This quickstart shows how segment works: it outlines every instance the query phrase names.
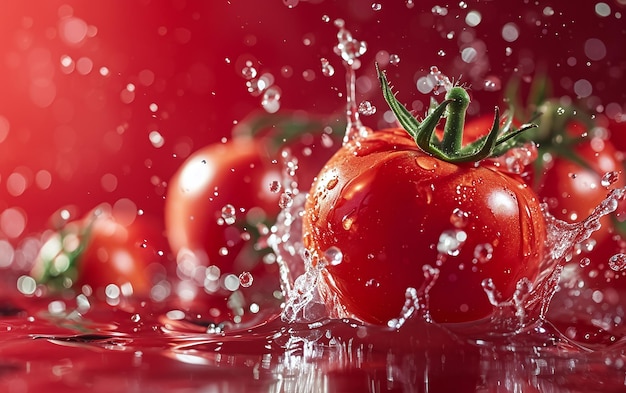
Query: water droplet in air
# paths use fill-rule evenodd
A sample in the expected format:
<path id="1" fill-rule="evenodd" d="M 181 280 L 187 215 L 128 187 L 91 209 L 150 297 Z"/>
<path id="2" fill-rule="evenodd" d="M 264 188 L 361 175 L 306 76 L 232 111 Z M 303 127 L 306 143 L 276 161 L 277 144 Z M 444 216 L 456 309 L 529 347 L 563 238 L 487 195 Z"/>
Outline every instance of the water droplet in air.
<path id="1" fill-rule="evenodd" d="M 609 258 L 608 264 L 611 269 L 615 271 L 621 271 L 626 270 L 626 254 L 620 253 L 618 253 Z"/>
<path id="2" fill-rule="evenodd" d="M 282 194 L 281 195 L 279 201 L 279 206 L 283 209 L 288 208 L 292 206 L 294 201 L 293 200 L 292 193 L 287 191 Z"/>
<path id="3" fill-rule="evenodd" d="M 484 81 L 483 85 L 485 90 L 488 91 L 497 91 L 501 89 L 501 79 L 495 76 L 488 76 Z"/>
<path id="4" fill-rule="evenodd" d="M 380 11 L 382 9 L 382 5 L 379 3 L 373 3 L 372 6 L 372 10 L 376 11 Z"/>
<path id="5" fill-rule="evenodd" d="M 389 58 L 389 60 L 390 64 L 394 65 L 398 65 L 400 61 L 400 59 L 399 55 L 395 54 L 391 54 Z"/>
<path id="6" fill-rule="evenodd" d="M 343 259 L 343 254 L 341 250 L 337 247 L 335 246 L 331 246 L 330 248 L 325 251 L 324 255 L 326 260 L 331 266 L 335 266 L 341 264 L 341 263 Z"/>
<path id="7" fill-rule="evenodd" d="M 367 116 L 372 115 L 376 113 L 376 106 L 372 105 L 370 101 L 364 101 L 359 104 L 358 108 L 358 112 L 363 115 Z"/>
<path id="8" fill-rule="evenodd" d="M 281 95 L 279 90 L 275 87 L 271 87 L 266 90 L 263 97 L 261 104 L 264 109 L 269 113 L 275 113 L 279 110 L 280 106 L 280 101 Z"/>
<path id="9" fill-rule="evenodd" d="M 446 55 L 446 52 L 444 50 L 440 50 L 437 52 L 438 56 L 441 56 L 442 57 Z"/>
<path id="10" fill-rule="evenodd" d="M 464 231 L 460 230 L 446 230 L 441 233 L 437 246 L 438 253 L 445 254 L 452 256 L 458 256 L 461 248 L 467 239 L 467 235 Z"/>
<path id="11" fill-rule="evenodd" d="M 288 7 L 289 8 L 293 8 L 299 4 L 299 0 L 283 0 L 284 5 Z"/>
<path id="12" fill-rule="evenodd" d="M 241 71 L 243 76 L 247 79 L 252 79 L 256 77 L 257 75 L 257 71 L 254 67 L 250 66 L 245 66 Z"/>
<path id="13" fill-rule="evenodd" d="M 239 276 L 239 282 L 241 286 L 242 287 L 246 288 L 250 287 L 253 283 L 254 278 L 252 274 L 249 272 L 242 272 Z"/>
<path id="14" fill-rule="evenodd" d="M 415 3 L 414 5 L 414 0 L 406 0 L 406 7 L 410 9 L 414 7 Z"/>
<path id="15" fill-rule="evenodd" d="M 591 262 L 590 258 L 586 257 L 583 257 L 579 262 L 579 266 L 582 268 L 589 266 Z"/>
<path id="16" fill-rule="evenodd" d="M 281 188 L 281 185 L 279 181 L 278 181 L 275 180 L 270 183 L 270 192 L 275 193 L 276 193 L 280 192 Z"/>
<path id="17" fill-rule="evenodd" d="M 448 11 L 447 8 L 439 6 L 434 6 L 431 10 L 434 15 L 443 16 L 447 15 Z"/>
<path id="18" fill-rule="evenodd" d="M 333 76 L 335 72 L 334 68 L 329 62 L 326 58 L 321 58 L 322 72 L 323 75 L 327 77 Z"/>
<path id="19" fill-rule="evenodd" d="M 230 204 L 226 204 L 222 209 L 221 212 L 221 216 L 224 220 L 224 221 L 227 225 L 231 225 L 235 223 L 236 219 L 236 210 L 234 206 Z"/>
<path id="20" fill-rule="evenodd" d="M 140 321 L 141 319 L 140 315 L 138 314 L 133 314 L 131 317 L 131 321 L 136 323 Z"/>
<path id="21" fill-rule="evenodd" d="M 603 187 L 607 187 L 614 183 L 618 181 L 619 177 L 619 173 L 616 171 L 611 171 L 613 172 L 608 172 L 604 174 L 601 180 L 601 184 Z"/>
<path id="22" fill-rule="evenodd" d="M 330 21 L 330 17 L 327 15 L 323 15 L 322 17 L 322 21 L 328 23 Z"/>

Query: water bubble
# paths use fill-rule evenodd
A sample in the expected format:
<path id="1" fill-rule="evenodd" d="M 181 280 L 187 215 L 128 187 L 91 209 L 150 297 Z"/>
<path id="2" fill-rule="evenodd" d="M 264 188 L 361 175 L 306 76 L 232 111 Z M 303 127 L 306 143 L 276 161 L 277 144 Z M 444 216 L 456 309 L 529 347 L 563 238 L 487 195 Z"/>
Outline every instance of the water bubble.
<path id="1" fill-rule="evenodd" d="M 343 254 L 341 250 L 337 247 L 336 246 L 332 246 L 326 250 L 324 254 L 326 261 L 332 266 L 340 265 L 343 260 Z"/>
<path id="2" fill-rule="evenodd" d="M 389 57 L 389 63 L 393 65 L 398 65 L 400 61 L 400 59 L 399 55 L 395 54 L 391 54 Z"/>
<path id="3" fill-rule="evenodd" d="M 235 223 L 236 219 L 236 211 L 235 207 L 231 204 L 226 204 L 221 210 L 221 216 L 227 225 L 231 225 Z"/>
<path id="4" fill-rule="evenodd" d="M 249 272 L 243 272 L 239 275 L 238 280 L 239 278 L 239 283 L 242 287 L 246 288 L 250 287 L 253 283 L 254 278 L 252 274 Z"/>
<path id="5" fill-rule="evenodd" d="M 371 102 L 366 100 L 366 101 L 361 102 L 358 107 L 358 112 L 363 115 L 367 116 L 375 114 L 377 109 L 376 108 Z"/>
<path id="6" fill-rule="evenodd" d="M 281 185 L 279 181 L 275 180 L 270 183 L 270 192 L 275 193 L 281 192 L 280 191 L 281 189 Z"/>
<path id="7" fill-rule="evenodd" d="M 334 68 L 329 62 L 326 58 L 321 58 L 322 74 L 327 77 L 333 76 L 335 72 Z"/>
<path id="8" fill-rule="evenodd" d="M 607 187 L 617 182 L 619 178 L 619 173 L 616 171 L 612 171 L 604 174 L 601 179 L 601 184 L 603 187 Z"/>
<path id="9" fill-rule="evenodd" d="M 626 270 L 626 254 L 620 253 L 618 253 L 609 258 L 608 264 L 610 268 L 614 271 L 622 271 Z"/>
<path id="10" fill-rule="evenodd" d="M 437 246 L 438 253 L 445 254 L 452 256 L 458 256 L 461 248 L 467 239 L 467 233 L 461 230 L 446 230 L 441 233 Z"/>

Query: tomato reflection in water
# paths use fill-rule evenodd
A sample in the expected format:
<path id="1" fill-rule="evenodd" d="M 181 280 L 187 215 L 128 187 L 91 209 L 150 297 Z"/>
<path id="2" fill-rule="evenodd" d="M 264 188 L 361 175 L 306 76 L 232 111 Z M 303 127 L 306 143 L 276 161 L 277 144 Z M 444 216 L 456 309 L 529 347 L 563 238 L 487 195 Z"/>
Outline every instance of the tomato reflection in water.
<path id="1" fill-rule="evenodd" d="M 542 67 L 555 78 L 555 94 L 585 97 L 594 112 L 601 103 L 612 121 L 621 110 L 624 61 L 619 40 L 605 34 L 623 34 L 623 2 L 603 2 L 565 9 L 520 1 L 501 10 L 496 4 L 464 2 L 445 7 L 435 2 L 392 2 L 312 1 L 267 2 L 262 11 L 246 2 L 174 1 L 163 6 L 149 1 L 110 5 L 52 1 L 31 5 L 9 0 L 0 24 L 0 79 L 4 92 L 0 97 L 0 242 L 2 266 L 21 272 L 29 268 L 39 236 L 58 207 L 73 205 L 83 214 L 100 204 L 128 198 L 145 214 L 161 222 L 168 181 L 185 158 L 204 145 L 229 136 L 232 125 L 263 104 L 252 69 L 275 87 L 270 98 L 280 97 L 280 108 L 329 113 L 344 106 L 342 78 L 321 77 L 320 56 L 332 62 L 336 30 L 325 21 L 341 16 L 368 45 L 368 57 L 362 57 L 359 75 L 373 75 L 373 60 L 387 60 L 397 86 L 416 86 L 420 94 L 433 87 L 422 77 L 433 63 L 472 84 L 476 98 L 475 114 L 502 102 L 494 96 L 508 75 L 529 76 Z M 530 326 L 527 333 L 476 338 L 470 328 L 467 336 L 413 317 L 398 329 L 365 325 L 353 320 L 302 320 L 288 324 L 271 315 L 257 326 L 227 327 L 204 324 L 166 300 L 120 298 L 116 306 L 82 295 L 71 297 L 26 296 L 15 292 L 15 274 L 3 275 L 0 329 L 0 385 L 4 391 L 251 391 L 289 392 L 346 391 L 618 391 L 624 388 L 624 342 L 620 326 L 596 332 L 603 337 L 594 344 L 569 340 L 548 323 Z M 383 109 L 375 78 L 359 77 L 358 95 Z M 400 88 L 403 98 L 418 112 L 424 112 L 429 102 L 411 89 Z M 164 251 L 163 264 L 174 263 L 166 238 L 159 235 L 146 240 L 156 249 Z M 366 121 L 382 128 L 390 123 L 381 109 Z M 19 289 L 37 296 L 39 289 L 24 279 Z"/>

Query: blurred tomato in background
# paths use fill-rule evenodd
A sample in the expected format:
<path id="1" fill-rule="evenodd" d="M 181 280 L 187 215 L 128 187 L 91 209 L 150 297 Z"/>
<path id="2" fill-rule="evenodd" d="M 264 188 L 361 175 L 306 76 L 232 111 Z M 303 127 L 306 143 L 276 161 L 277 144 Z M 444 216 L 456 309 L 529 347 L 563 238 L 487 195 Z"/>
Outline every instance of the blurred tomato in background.
<path id="1" fill-rule="evenodd" d="M 399 99 L 418 114 L 426 111 L 434 87 L 433 66 L 452 80 L 469 86 L 473 100 L 469 113 L 477 116 L 492 111 L 494 105 L 502 105 L 506 84 L 513 76 L 521 79 L 520 91 L 525 94 L 536 74 L 547 74 L 553 95 L 582 101 L 585 108 L 615 121 L 622 119 L 626 100 L 624 91 L 626 14 L 626 1 L 545 2 L 511 1 L 460 1 L 451 3 L 405 0 L 267 0 L 262 3 L 250 0 L 144 0 L 97 2 L 70 0 L 28 1 L 6 0 L 0 8 L 0 266 L 27 267 L 40 233 L 50 228 L 51 216 L 68 205 L 78 218 L 101 203 L 113 204 L 122 199 L 134 202 L 139 215 L 149 217 L 163 234 L 165 196 L 170 178 L 193 152 L 231 136 L 233 128 L 255 111 L 279 114 L 287 110 L 314 115 L 342 114 L 346 99 L 345 68 L 334 50 L 339 29 L 334 22 L 342 18 L 356 45 L 365 43 L 356 74 L 356 102 L 368 100 L 373 108 L 361 120 L 375 129 L 394 122 L 380 94 L 373 63 L 378 62 L 399 91 Z M 145 240 L 171 260 L 165 235 Z"/>

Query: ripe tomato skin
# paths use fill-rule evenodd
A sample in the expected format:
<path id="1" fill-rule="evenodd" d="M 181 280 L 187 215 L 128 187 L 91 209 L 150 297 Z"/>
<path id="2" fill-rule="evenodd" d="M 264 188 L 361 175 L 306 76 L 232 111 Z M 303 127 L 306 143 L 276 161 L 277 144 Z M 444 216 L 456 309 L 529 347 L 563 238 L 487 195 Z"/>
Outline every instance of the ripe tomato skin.
<path id="1" fill-rule="evenodd" d="M 240 253 L 248 243 L 245 233 L 256 230 L 255 225 L 275 216 L 279 210 L 279 193 L 269 190 L 273 181 L 280 182 L 280 163 L 272 161 L 262 145 L 251 138 L 237 138 L 224 143 L 210 144 L 189 156 L 170 180 L 166 197 L 165 218 L 167 235 L 174 255 L 191 251 L 199 265 L 204 266 L 214 265 L 226 272 L 243 271 L 251 268 L 249 258 L 240 258 Z M 227 217 L 231 217 L 236 222 L 229 224 Z"/>
<path id="2" fill-rule="evenodd" d="M 618 151 L 609 140 L 598 138 L 593 139 L 572 145 L 568 153 L 574 155 L 580 162 L 574 160 L 567 156 L 562 155 L 557 151 L 553 151 L 551 161 L 546 164 L 537 175 L 540 180 L 537 191 L 542 200 L 547 203 L 549 212 L 557 218 L 570 223 L 580 221 L 587 217 L 606 197 L 610 189 L 626 186 L 622 162 Z M 611 231 L 610 217 L 606 216 L 602 221 L 602 228 L 593 234 L 593 238 L 598 242 L 605 238 Z M 603 184 L 603 175 L 612 172 L 618 173 L 617 181 L 609 185 Z"/>
<path id="3" fill-rule="evenodd" d="M 153 246 L 159 243 L 161 233 L 154 233 L 150 218 L 116 213 L 109 204 L 101 204 L 81 219 L 67 223 L 57 232 L 51 234 L 42 248 L 33 268 L 32 273 L 35 278 L 58 287 L 70 287 L 79 290 L 88 285 L 97 297 L 104 298 L 104 290 L 110 284 L 114 284 L 123 289 L 130 285 L 134 296 L 147 298 L 154 284 L 165 276 L 165 268 L 158 249 Z M 51 265 L 63 266 L 64 261 L 70 263 L 66 270 L 56 271 Z"/>
<path id="4" fill-rule="evenodd" d="M 473 321 L 489 316 L 494 311 L 482 286 L 483 280 L 491 278 L 503 301 L 512 298 L 517 282 L 525 277 L 532 281 L 536 278 L 543 255 L 546 229 L 537 198 L 528 186 L 517 179 L 486 167 L 459 166 L 438 160 L 422 152 L 403 129 L 390 129 L 371 133 L 370 137 L 343 146 L 322 169 L 308 196 L 303 221 L 304 243 L 315 259 L 321 259 L 330 248 L 337 247 L 343 255 L 341 262 L 328 264 L 323 271 L 324 280 L 332 293 L 336 294 L 348 314 L 364 321 L 381 324 L 400 315 L 407 287 L 419 289 L 425 282 L 423 268 L 426 264 L 440 269 L 440 274 L 429 292 L 429 310 L 434 321 L 445 323 Z M 437 250 L 440 238 L 447 234 L 467 236 L 457 250 L 452 248 Z"/>

